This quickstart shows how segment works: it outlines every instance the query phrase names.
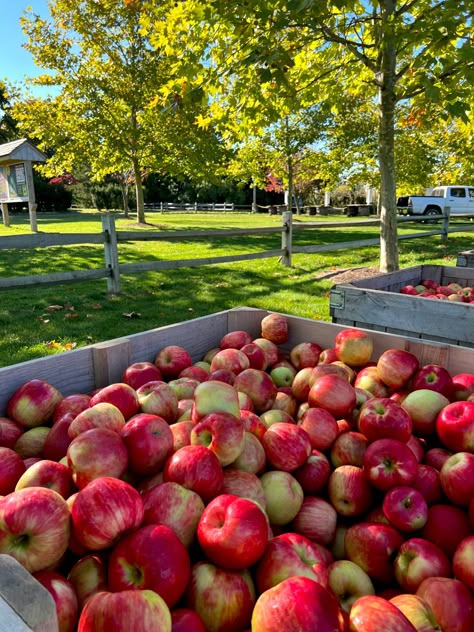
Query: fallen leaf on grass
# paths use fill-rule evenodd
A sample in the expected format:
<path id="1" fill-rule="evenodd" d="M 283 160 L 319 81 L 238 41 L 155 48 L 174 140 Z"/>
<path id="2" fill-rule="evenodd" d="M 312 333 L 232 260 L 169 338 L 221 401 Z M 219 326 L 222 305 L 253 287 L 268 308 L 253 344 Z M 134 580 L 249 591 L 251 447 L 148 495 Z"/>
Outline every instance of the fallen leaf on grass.
<path id="1" fill-rule="evenodd" d="M 45 346 L 48 348 L 56 349 L 64 351 L 72 350 L 72 349 L 76 348 L 77 344 L 76 342 L 72 343 L 67 343 L 63 344 L 54 340 L 45 343 Z"/>
<path id="2" fill-rule="evenodd" d="M 39 316 L 41 317 L 37 317 L 37 321 L 41 322 L 45 324 L 49 323 L 51 321 L 43 316 Z"/>
<path id="3" fill-rule="evenodd" d="M 97 309 L 102 309 L 103 307 L 103 305 L 99 303 L 94 303 L 91 305 L 92 309 L 99 310 Z"/>
<path id="4" fill-rule="evenodd" d="M 78 318 L 79 316 L 79 314 L 75 312 L 69 312 L 65 314 L 65 318 Z"/>
<path id="5" fill-rule="evenodd" d="M 140 318 L 141 316 L 141 314 L 137 312 L 133 312 L 133 311 L 129 313 L 123 313 L 122 315 L 126 318 L 132 319 L 135 318 Z"/>
<path id="6" fill-rule="evenodd" d="M 49 312 L 55 311 L 59 311 L 64 309 L 64 306 L 60 305 L 51 305 L 45 308 L 45 310 Z"/>

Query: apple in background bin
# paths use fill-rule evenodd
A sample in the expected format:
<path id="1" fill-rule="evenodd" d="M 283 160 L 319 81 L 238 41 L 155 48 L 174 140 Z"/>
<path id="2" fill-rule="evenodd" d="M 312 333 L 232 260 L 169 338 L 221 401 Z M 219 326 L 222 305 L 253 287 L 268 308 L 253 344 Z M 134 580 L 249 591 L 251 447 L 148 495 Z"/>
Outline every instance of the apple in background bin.
<path id="1" fill-rule="evenodd" d="M 16 422 L 25 428 L 31 428 L 45 424 L 52 417 L 55 407 L 63 397 L 61 393 L 54 386 L 43 380 L 37 379 L 33 379 L 22 384 L 12 395 L 7 403 L 6 416 Z"/>
<path id="2" fill-rule="evenodd" d="M 284 315 L 277 313 L 271 313 L 262 319 L 261 324 L 261 337 L 270 341 L 277 345 L 280 345 L 286 342 L 288 338 L 288 319 Z"/>

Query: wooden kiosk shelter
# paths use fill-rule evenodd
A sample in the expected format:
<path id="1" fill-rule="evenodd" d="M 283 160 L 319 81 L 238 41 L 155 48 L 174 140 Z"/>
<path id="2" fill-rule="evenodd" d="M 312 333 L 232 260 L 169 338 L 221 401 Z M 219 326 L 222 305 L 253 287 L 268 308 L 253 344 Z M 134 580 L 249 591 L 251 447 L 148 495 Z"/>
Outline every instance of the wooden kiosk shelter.
<path id="1" fill-rule="evenodd" d="M 0 202 L 4 225 L 9 227 L 10 221 L 8 205 L 12 203 L 28 203 L 31 231 L 37 232 L 36 206 L 32 166 L 32 162 L 46 162 L 46 156 L 27 140 L 23 138 L 0 145 Z"/>

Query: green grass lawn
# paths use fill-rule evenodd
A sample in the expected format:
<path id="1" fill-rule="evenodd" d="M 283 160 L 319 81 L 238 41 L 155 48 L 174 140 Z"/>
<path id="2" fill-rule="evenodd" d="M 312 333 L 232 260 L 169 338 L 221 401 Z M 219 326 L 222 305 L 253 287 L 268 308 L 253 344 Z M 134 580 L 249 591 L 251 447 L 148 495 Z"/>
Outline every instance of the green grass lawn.
<path id="1" fill-rule="evenodd" d="M 322 320 L 330 320 L 328 296 L 333 280 L 318 278 L 322 272 L 350 268 L 379 266 L 378 247 L 352 249 L 347 249 L 315 254 L 294 254 L 291 268 L 282 267 L 277 258 L 178 269 L 121 276 L 121 294 L 107 295 L 105 279 L 23 289 L 1 290 L 0 317 L 0 367 L 39 357 L 240 306 L 262 308 Z M 222 238 L 217 242 L 206 237 L 181 241 L 131 242 L 119 244 L 119 263 L 161 259 L 186 259 L 254 252 L 280 247 L 280 234 Z M 94 244 L 31 250 L 0 250 L 0 277 L 104 267 L 103 248 Z M 165 230 L 244 228 L 281 225 L 281 216 L 245 213 L 147 213 L 147 227 L 136 226 L 134 218 L 117 217 L 117 230 Z M 400 241 L 400 267 L 407 267 L 427 263 L 454 265 L 459 251 L 472 248 L 472 232 L 453 233 L 446 244 L 441 244 L 439 236 Z M 38 230 L 42 232 L 85 233 L 101 231 L 100 214 L 92 212 L 70 212 L 58 215 L 38 213 Z M 310 245 L 362 239 L 378 235 L 378 227 L 293 231 L 294 245 Z M 10 228 L 0 225 L 0 237 L 29 233 L 28 215 L 13 215 Z M 319 217 L 300 216 L 294 222 L 348 220 L 342 217 Z M 427 230 L 425 225 L 404 224 L 399 227 L 400 234 Z"/>

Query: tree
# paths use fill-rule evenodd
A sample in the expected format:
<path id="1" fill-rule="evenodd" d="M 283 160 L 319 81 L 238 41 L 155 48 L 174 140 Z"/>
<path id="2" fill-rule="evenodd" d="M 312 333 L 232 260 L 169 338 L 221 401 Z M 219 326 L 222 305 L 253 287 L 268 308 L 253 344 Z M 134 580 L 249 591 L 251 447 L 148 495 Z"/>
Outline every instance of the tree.
<path id="1" fill-rule="evenodd" d="M 275 121 L 282 115 L 273 103 L 273 98 L 293 100 L 296 93 L 302 106 L 325 101 L 336 104 L 342 90 L 349 95 L 363 95 L 377 114 L 377 159 L 380 176 L 381 234 L 380 269 L 385 272 L 399 269 L 396 212 L 396 167 L 395 122 L 399 105 L 409 103 L 410 108 L 420 112 L 423 104 L 435 101 L 442 105 L 448 117 L 466 117 L 466 101 L 471 93 L 474 74 L 474 50 L 472 46 L 473 13 L 472 0 L 369 0 L 364 2 L 357 0 L 210 0 L 206 2 L 187 0 L 186 8 L 195 18 L 194 38 L 206 41 L 206 65 L 215 92 L 210 110 L 213 117 L 225 116 L 230 130 L 252 130 L 264 118 Z M 167 21 L 167 36 L 179 38 L 184 34 L 177 22 Z"/>
<path id="2" fill-rule="evenodd" d="M 50 175 L 89 169 L 92 180 L 100 180 L 108 174 L 126 174 L 131 171 L 135 185 L 138 221 L 145 222 L 142 179 L 151 170 L 185 173 L 210 171 L 219 146 L 218 140 L 212 130 L 199 127 L 195 121 L 203 106 L 199 91 L 188 92 L 184 79 L 174 93 L 164 89 L 173 71 L 164 48 L 158 49 L 151 46 L 140 22 L 144 11 L 142 3 L 131 0 L 82 0 L 78 3 L 67 0 L 49 0 L 50 18 L 45 20 L 30 11 L 22 19 L 23 30 L 29 38 L 27 48 L 32 54 L 37 65 L 50 71 L 30 83 L 54 86 L 53 96 L 44 99 L 34 98 L 29 94 L 15 103 L 15 111 L 22 129 L 40 140 L 40 146 L 54 150 L 44 170 Z M 161 2 L 159 7 L 162 19 L 168 3 Z"/>
<path id="3" fill-rule="evenodd" d="M 16 123 L 11 114 L 11 105 L 7 93 L 7 89 L 3 82 L 0 81 L 0 143 L 4 143 L 13 140 L 17 137 L 17 130 Z"/>

